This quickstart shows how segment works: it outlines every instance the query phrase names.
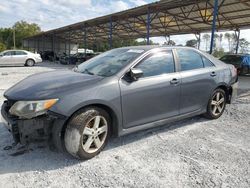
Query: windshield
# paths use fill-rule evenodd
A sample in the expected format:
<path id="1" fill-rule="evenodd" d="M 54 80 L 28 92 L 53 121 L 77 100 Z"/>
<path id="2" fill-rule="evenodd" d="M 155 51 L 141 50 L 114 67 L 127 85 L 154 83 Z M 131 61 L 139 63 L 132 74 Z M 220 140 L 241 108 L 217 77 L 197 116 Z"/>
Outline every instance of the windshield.
<path id="1" fill-rule="evenodd" d="M 145 50 L 131 49 L 114 49 L 97 56 L 79 65 L 75 70 L 77 72 L 88 74 L 101 76 L 106 77 L 111 76 L 117 73 L 123 68 L 136 58 L 140 56 L 144 51 Z"/>

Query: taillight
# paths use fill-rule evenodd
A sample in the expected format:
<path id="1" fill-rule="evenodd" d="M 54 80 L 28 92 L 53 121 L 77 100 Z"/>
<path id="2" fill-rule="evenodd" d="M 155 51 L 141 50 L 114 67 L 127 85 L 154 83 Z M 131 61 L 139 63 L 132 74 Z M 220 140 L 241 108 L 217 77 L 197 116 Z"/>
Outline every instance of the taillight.
<path id="1" fill-rule="evenodd" d="M 230 66 L 231 74 L 232 74 L 232 78 L 234 78 L 234 81 L 237 82 L 238 80 L 238 73 L 239 73 L 236 67 L 234 66 Z"/>
<path id="2" fill-rule="evenodd" d="M 235 66 L 231 66 L 231 72 L 233 77 L 237 75 L 238 75 L 238 71 L 236 67 Z"/>

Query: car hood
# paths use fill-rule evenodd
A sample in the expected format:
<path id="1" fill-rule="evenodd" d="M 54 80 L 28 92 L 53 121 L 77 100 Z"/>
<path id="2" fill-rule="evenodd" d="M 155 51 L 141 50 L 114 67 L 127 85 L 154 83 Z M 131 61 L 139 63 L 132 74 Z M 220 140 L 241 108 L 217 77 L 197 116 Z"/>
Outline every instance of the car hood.
<path id="1" fill-rule="evenodd" d="M 54 71 L 43 73 L 36 74 L 28 77 L 15 85 L 6 91 L 4 95 L 7 99 L 16 100 L 38 100 L 52 98 L 56 98 L 60 96 L 64 92 L 72 91 L 76 89 L 82 88 L 93 84 L 99 81 L 104 78 L 98 76 L 78 73 L 68 70 L 69 71 Z"/>

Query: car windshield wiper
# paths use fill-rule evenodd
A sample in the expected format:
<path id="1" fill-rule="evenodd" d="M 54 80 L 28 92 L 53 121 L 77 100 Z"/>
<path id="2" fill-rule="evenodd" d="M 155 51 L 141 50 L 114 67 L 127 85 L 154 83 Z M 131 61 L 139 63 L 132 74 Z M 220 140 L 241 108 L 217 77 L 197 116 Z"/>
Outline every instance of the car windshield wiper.
<path id="1" fill-rule="evenodd" d="M 79 72 L 78 69 L 78 65 L 76 65 L 72 70 L 75 72 Z"/>
<path id="2" fill-rule="evenodd" d="M 94 75 L 95 74 L 91 72 L 87 69 L 83 69 L 85 70 L 81 73 L 86 73 L 90 75 Z"/>

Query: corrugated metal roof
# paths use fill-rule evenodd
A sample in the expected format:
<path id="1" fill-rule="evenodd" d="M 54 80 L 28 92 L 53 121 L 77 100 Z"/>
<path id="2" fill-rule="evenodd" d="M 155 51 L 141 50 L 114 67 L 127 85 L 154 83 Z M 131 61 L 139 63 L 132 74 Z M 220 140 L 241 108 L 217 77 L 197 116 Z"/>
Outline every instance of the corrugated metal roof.
<path id="1" fill-rule="evenodd" d="M 147 31 L 147 13 L 150 12 L 150 37 L 159 36 L 175 35 L 180 34 L 198 33 L 210 31 L 212 26 L 214 0 L 163 0 L 161 1 L 134 8 L 124 11 L 88 20 L 63 27 L 45 32 L 29 38 L 27 39 L 34 39 L 43 36 L 52 37 L 53 35 L 56 37 L 80 43 L 84 41 L 85 29 L 88 42 L 100 41 L 104 40 L 105 41 L 109 38 L 110 30 L 110 20 L 112 20 L 112 39 L 119 38 L 125 39 L 132 38 L 142 38 L 146 37 Z M 250 0 L 218 0 L 219 3 L 217 20 L 216 24 L 217 26 L 217 30 L 231 30 L 243 28 L 250 28 Z"/>

